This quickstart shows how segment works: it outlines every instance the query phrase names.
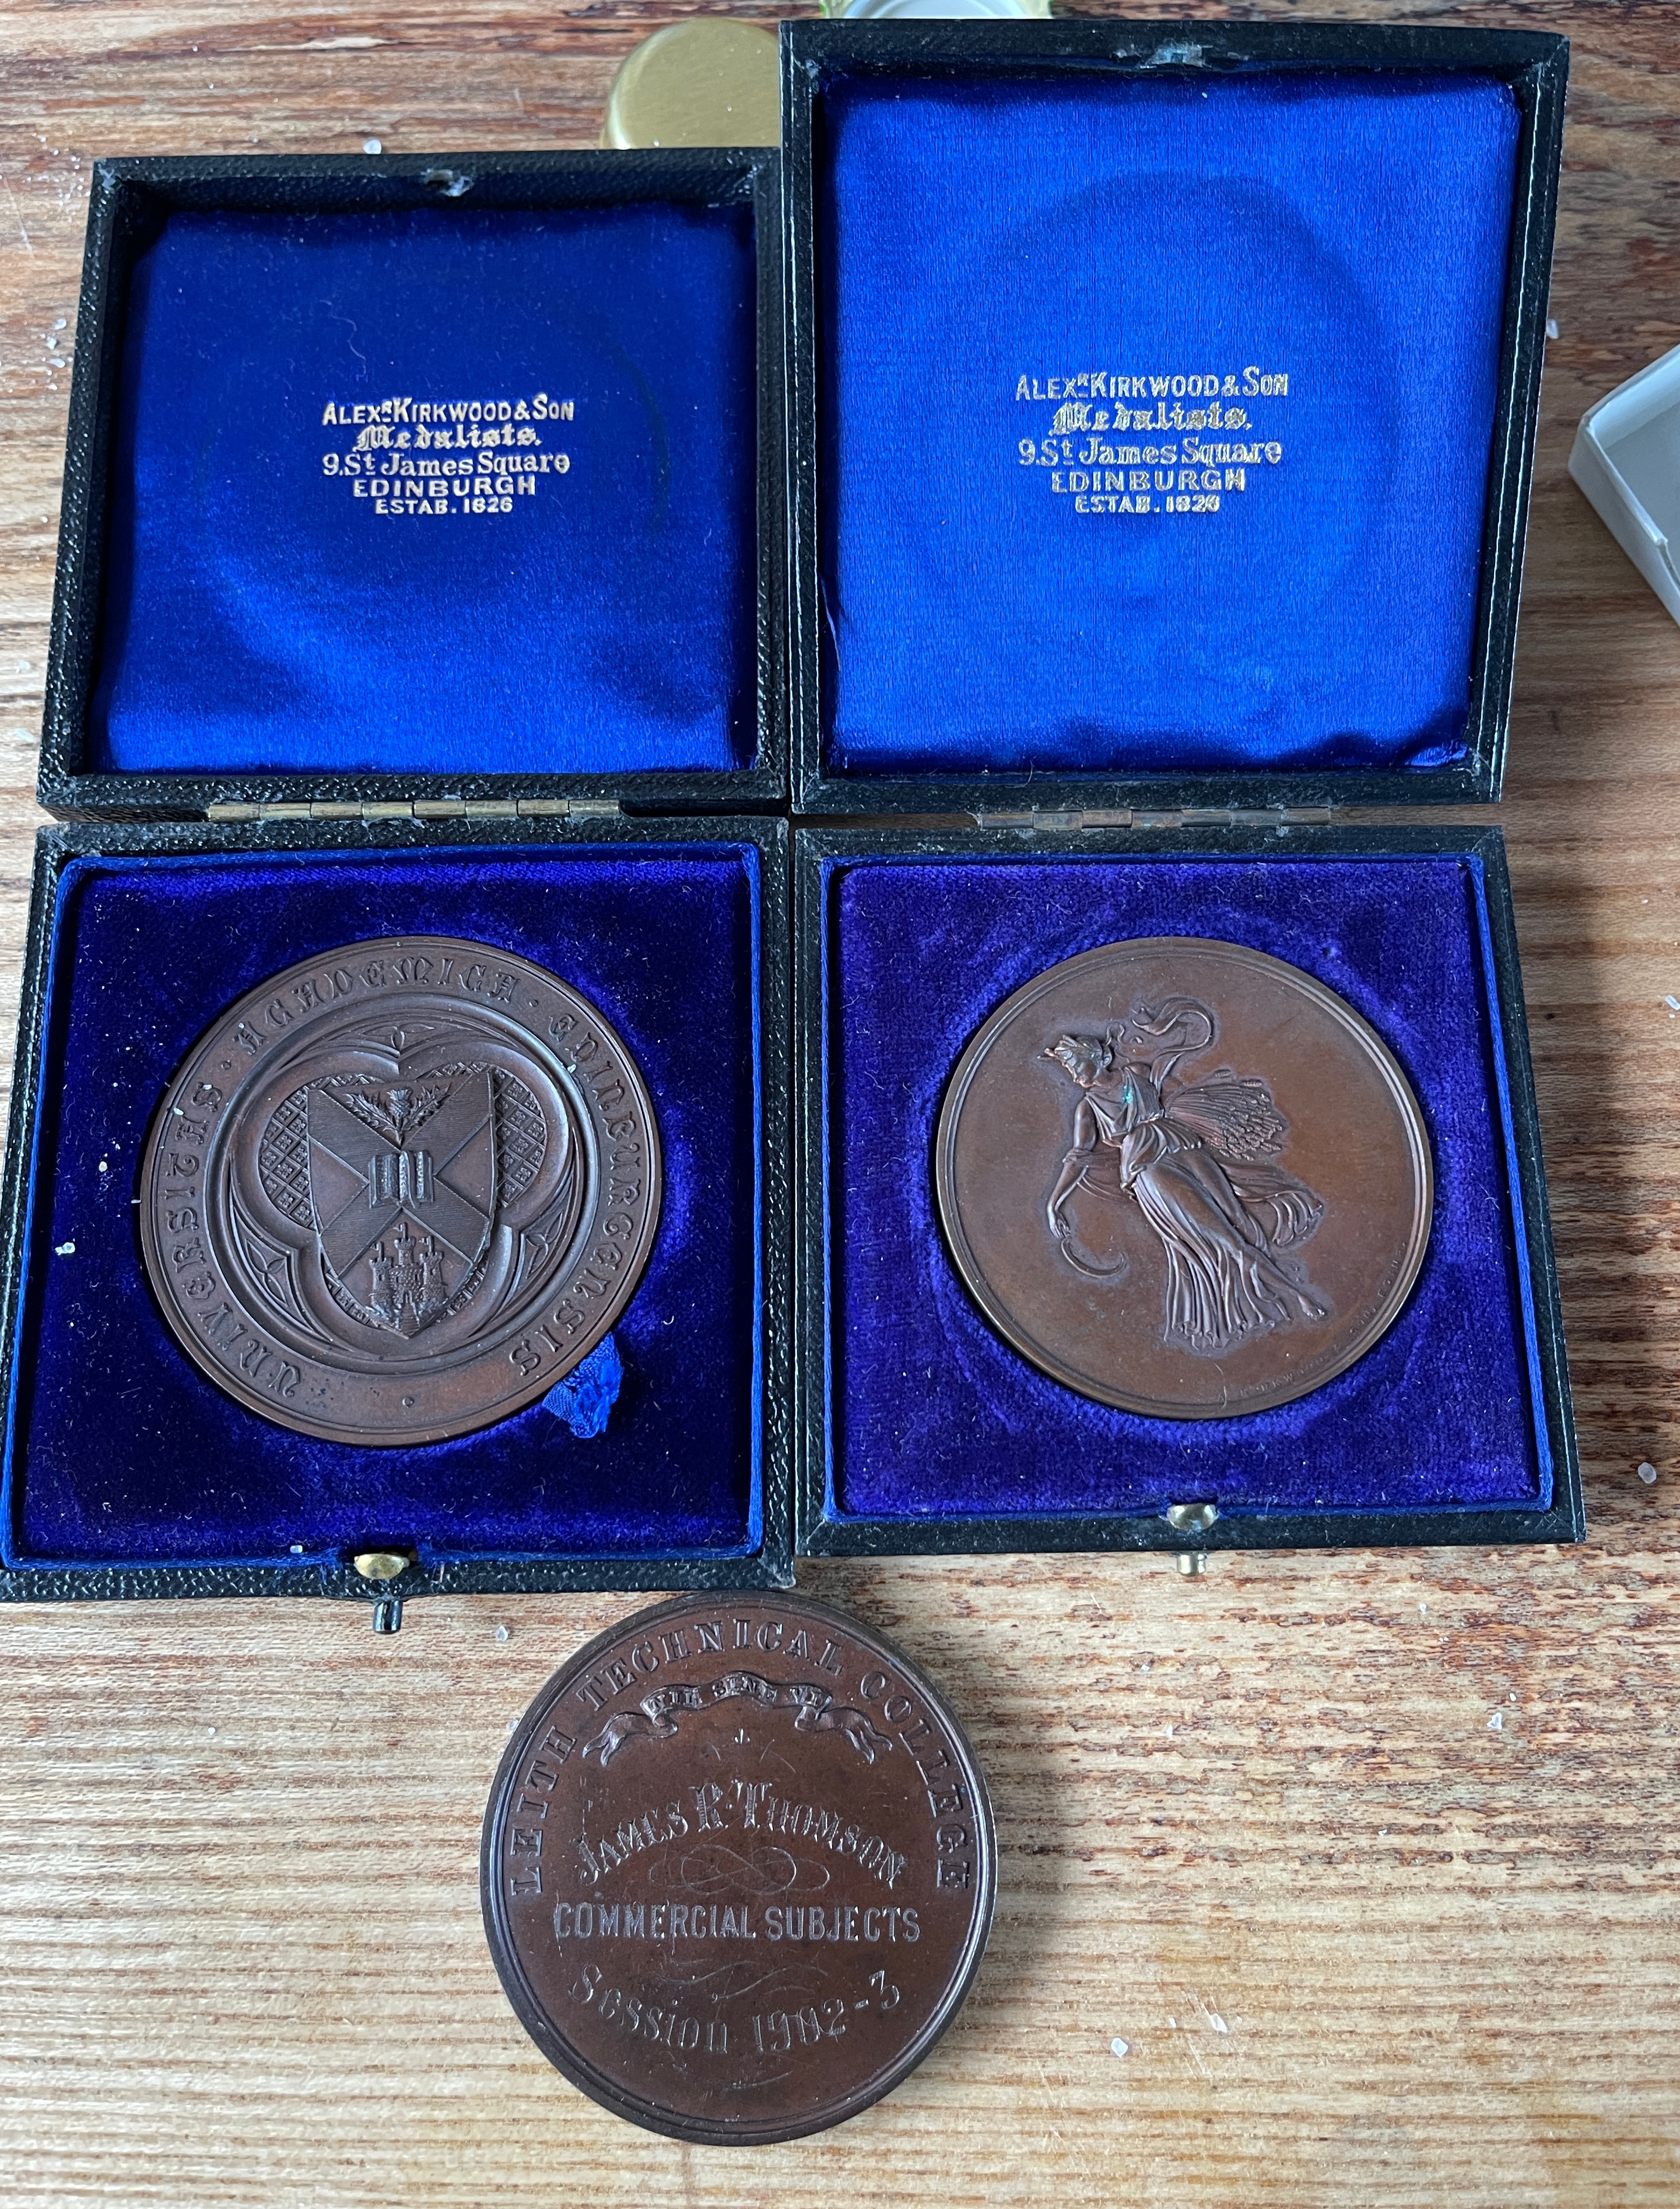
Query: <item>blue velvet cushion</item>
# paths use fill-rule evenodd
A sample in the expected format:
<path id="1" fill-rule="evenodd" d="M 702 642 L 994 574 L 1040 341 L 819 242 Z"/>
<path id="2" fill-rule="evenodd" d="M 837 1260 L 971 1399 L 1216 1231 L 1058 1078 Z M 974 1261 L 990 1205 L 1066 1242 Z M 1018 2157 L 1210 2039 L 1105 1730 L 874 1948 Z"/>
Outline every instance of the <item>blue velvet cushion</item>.
<path id="1" fill-rule="evenodd" d="M 416 1546 L 423 1556 L 597 1552 L 655 1556 L 740 1550 L 758 1541 L 756 858 L 753 848 L 721 844 L 336 856 L 316 853 L 79 861 L 66 872 L 55 912 L 49 1021 L 6 1461 L 8 1563 L 286 1562 L 370 1546 Z M 438 1447 L 361 1451 L 295 1435 L 243 1410 L 196 1370 L 165 1328 L 142 1274 L 134 1201 L 141 1149 L 162 1087 L 196 1035 L 227 1002 L 285 966 L 348 941 L 419 931 L 461 935 L 518 951 L 562 975 L 596 1003 L 625 1041 L 649 1082 L 663 1148 L 665 1193 L 647 1271 L 611 1337 L 622 1369 L 615 1397 L 598 1362 L 587 1419 L 578 1402 L 539 1403 L 485 1430 Z"/>
<path id="2" fill-rule="evenodd" d="M 1551 1487 L 1480 871 L 1473 858 L 944 859 L 830 864 L 827 978 L 830 1508 L 844 1514 L 921 1517 L 968 1514 L 1150 1512 L 1178 1500 L 1215 1500 L 1225 1513 L 1448 1510 L 1496 1503 L 1545 1506 Z M 1416 1287 L 1389 1333 L 1347 1372 L 1291 1405 L 1233 1421 L 1178 1422 L 1141 1417 L 1090 1401 L 1031 1367 L 988 1325 L 956 1274 L 940 1233 L 932 1188 L 932 1136 L 946 1080 L 968 1038 L 1001 999 L 1052 962 L 1118 938 L 1183 934 L 1248 943 L 1318 976 L 1370 1020 L 1405 1068 L 1427 1119 L 1437 1183 L 1431 1241 Z"/>
<path id="3" fill-rule="evenodd" d="M 1110 76 L 958 82 L 838 76 L 822 91 L 817 113 L 821 560 L 827 635 L 826 760 L 834 772 L 1052 767 L 1089 771 L 1428 767 L 1462 755 L 1520 118 L 1509 89 L 1482 76 L 1272 72 L 1193 83 Z"/>
<path id="4" fill-rule="evenodd" d="M 304 216 L 175 212 L 129 274 L 92 753 L 106 770 L 380 769 L 444 773 L 723 768 L 750 764 L 756 737 L 755 255 L 750 210 L 651 203 L 553 211 L 474 210 L 471 203 L 402 213 Z"/>

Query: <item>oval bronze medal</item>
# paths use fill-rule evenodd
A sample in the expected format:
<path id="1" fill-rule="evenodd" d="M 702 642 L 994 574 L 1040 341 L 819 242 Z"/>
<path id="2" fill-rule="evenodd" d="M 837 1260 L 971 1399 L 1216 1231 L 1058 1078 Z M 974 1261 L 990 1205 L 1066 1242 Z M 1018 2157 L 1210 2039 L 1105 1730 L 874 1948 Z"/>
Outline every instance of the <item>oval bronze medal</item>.
<path id="1" fill-rule="evenodd" d="M 835 2125 L 892 2091 L 927 2054 L 962 2001 L 983 1953 L 994 1901 L 995 1843 L 986 1789 L 961 1730 L 933 1688 L 891 1644 L 840 1614 L 790 1592 L 692 1596 L 634 1615 L 579 1652 L 542 1690 L 504 1755 L 484 1825 L 480 1879 L 487 1936 L 506 1993 L 538 2046 L 572 2082 L 613 2112 L 658 2132 L 695 2141 L 748 2145 L 786 2140 Z"/>

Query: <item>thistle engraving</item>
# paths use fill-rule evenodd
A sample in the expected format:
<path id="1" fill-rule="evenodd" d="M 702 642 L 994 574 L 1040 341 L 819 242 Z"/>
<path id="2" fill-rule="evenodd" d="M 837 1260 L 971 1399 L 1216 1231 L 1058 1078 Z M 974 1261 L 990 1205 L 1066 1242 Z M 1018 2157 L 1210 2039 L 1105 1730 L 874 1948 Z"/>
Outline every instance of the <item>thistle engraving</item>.
<path id="1" fill-rule="evenodd" d="M 1211 1050 L 1219 1033 L 1215 1013 L 1195 998 L 1174 996 L 1135 1005 L 1126 1019 L 1098 1033 L 1063 1032 L 1043 1051 L 1077 1089 L 1071 1140 L 1045 1204 L 1046 1225 L 1065 1263 L 1090 1278 L 1117 1282 L 1129 1269 L 1127 1257 L 1098 1258 L 1083 1244 L 1069 1207 L 1078 1191 L 1135 1205 L 1160 1242 L 1166 1264 L 1163 1340 L 1199 1356 L 1216 1357 L 1279 1327 L 1322 1323 L 1329 1309 L 1292 1254 L 1315 1233 L 1325 1214 L 1321 1197 L 1274 1162 L 1286 1148 L 1289 1129 L 1266 1080 L 1220 1066 L 1188 1082 L 1177 1069 Z"/>

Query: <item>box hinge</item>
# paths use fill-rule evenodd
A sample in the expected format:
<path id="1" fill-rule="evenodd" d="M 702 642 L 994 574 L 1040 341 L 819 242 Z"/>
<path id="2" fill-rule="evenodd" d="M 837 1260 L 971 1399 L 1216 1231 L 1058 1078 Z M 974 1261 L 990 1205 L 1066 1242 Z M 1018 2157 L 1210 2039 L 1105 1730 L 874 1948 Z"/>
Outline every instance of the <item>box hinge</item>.
<path id="1" fill-rule="evenodd" d="M 972 816 L 979 827 L 1024 829 L 1031 833 L 1060 833 L 1119 828 L 1168 828 L 1214 827 L 1282 828 L 1327 824 L 1333 816 L 1328 807 L 1297 807 L 1250 810 L 1188 808 L 1160 810 L 1118 809 L 1001 810 L 979 810 Z"/>
<path id="2" fill-rule="evenodd" d="M 479 799 L 453 798 L 349 802 L 316 801 L 210 804 L 205 816 L 213 822 L 319 820 L 370 822 L 413 819 L 425 822 L 479 819 L 545 817 L 571 820 L 621 818 L 622 808 L 617 800 L 585 798 L 507 798 Z"/>

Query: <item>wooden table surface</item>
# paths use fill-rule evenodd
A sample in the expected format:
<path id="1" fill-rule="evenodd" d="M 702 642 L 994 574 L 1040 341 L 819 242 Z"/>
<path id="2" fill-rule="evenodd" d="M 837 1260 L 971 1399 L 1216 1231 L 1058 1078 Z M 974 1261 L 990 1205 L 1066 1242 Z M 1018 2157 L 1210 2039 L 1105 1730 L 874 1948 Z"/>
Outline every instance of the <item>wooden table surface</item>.
<path id="1" fill-rule="evenodd" d="M 1592 1527 L 1580 1549 L 1219 1556 L 1199 1582 L 1156 1556 L 868 1562 L 802 1569 L 801 1585 L 897 1634 L 965 1713 L 997 1801 L 1003 1882 L 991 1949 L 958 2025 L 899 2094 L 835 2134 L 772 2151 L 688 2149 L 598 2112 L 539 2058 L 500 1995 L 479 1927 L 475 1853 L 484 1796 L 509 1724 L 557 1660 L 634 1599 L 472 1598 L 412 1604 L 397 1638 L 376 1638 L 361 1607 L 313 1603 L 74 1605 L 0 1610 L 0 2195 L 9 2202 L 309 2205 L 962 2203 L 1326 2206 L 1659 2203 L 1680 2198 L 1680 1891 L 1676 1353 L 1680 1337 L 1680 635 L 1566 477 L 1567 447 L 1584 406 L 1680 338 L 1680 24 L 1666 0 L 1292 7 L 1240 12 L 1530 25 L 1576 40 L 1550 350 L 1506 804 Z M 615 63 L 667 10 L 659 0 L 418 0 L 404 12 L 286 15 L 244 0 L 135 0 L 122 8 L 5 0 L 0 46 L 0 1020 L 14 1018 L 76 287 L 90 162 L 102 153 L 510 148 L 593 143 Z"/>

